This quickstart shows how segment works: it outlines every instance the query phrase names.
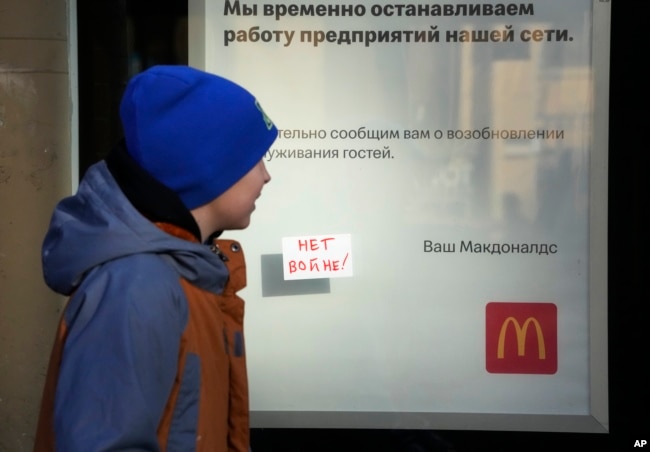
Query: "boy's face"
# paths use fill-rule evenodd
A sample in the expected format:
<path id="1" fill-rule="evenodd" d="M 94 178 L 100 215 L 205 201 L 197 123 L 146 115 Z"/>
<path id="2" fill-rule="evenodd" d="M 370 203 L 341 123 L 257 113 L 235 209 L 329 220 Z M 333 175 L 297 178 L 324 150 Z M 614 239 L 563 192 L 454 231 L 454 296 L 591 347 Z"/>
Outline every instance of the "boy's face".
<path id="1" fill-rule="evenodd" d="M 265 167 L 263 160 L 260 160 L 250 171 L 226 191 L 211 202 L 208 206 L 211 215 L 218 225 L 215 230 L 221 230 L 244 229 L 250 224 L 251 215 L 255 209 L 255 202 L 261 194 L 263 186 L 270 181 L 271 178 Z"/>

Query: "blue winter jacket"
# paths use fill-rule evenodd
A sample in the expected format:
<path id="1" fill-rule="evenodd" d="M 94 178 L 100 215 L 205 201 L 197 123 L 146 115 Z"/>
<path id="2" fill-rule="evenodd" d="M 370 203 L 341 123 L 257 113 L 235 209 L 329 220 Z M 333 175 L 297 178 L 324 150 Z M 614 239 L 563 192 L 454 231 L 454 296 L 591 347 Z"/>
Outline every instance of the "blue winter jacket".
<path id="1" fill-rule="evenodd" d="M 235 241 L 219 241 L 222 251 L 197 242 L 191 234 L 170 225 L 155 225 L 131 206 L 102 160 L 88 170 L 75 195 L 61 201 L 55 210 L 42 249 L 44 278 L 50 288 L 61 294 L 71 295 L 63 313 L 53 351 L 44 392 L 35 449 L 86 452 L 105 450 L 165 450 L 248 451 L 248 397 L 243 340 L 243 301 L 234 293 L 245 285 L 245 269 L 242 250 Z"/>

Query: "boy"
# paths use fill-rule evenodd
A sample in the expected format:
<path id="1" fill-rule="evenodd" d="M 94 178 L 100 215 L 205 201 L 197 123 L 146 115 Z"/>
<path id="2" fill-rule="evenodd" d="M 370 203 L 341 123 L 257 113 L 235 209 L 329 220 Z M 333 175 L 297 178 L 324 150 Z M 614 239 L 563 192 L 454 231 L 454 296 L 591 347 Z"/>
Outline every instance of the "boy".
<path id="1" fill-rule="evenodd" d="M 126 139 L 103 160 L 88 169 L 76 194 L 58 203 L 42 247 L 44 280 L 55 291 L 70 296 L 58 330 L 47 375 L 35 445 L 37 451 L 162 450 L 249 451 L 248 396 L 243 336 L 243 302 L 235 293 L 246 285 L 244 255 L 237 242 L 215 238 L 224 230 L 246 228 L 264 185 L 271 180 L 262 159 L 276 137 L 278 131 L 249 92 L 226 79 L 184 66 L 156 66 L 134 77 L 127 86 L 119 109 Z"/>

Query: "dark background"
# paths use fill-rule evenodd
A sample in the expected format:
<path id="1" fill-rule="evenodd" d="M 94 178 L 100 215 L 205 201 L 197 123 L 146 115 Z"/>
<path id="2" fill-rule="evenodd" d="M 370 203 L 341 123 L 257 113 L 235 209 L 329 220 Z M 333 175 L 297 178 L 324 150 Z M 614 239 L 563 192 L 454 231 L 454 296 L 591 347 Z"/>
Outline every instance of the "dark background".
<path id="1" fill-rule="evenodd" d="M 523 432 L 340 430 L 316 429 L 255 429 L 252 433 L 253 452 L 348 451 L 542 451 L 568 448 L 595 451 L 622 451 L 634 449 L 635 440 L 650 440 L 650 424 L 648 388 L 650 356 L 646 331 L 650 326 L 645 307 L 648 302 L 642 289 L 641 259 L 646 237 L 641 235 L 641 216 L 648 192 L 645 175 L 649 137 L 645 136 L 648 121 L 647 106 L 647 17 L 643 2 L 612 1 L 609 169 L 609 260 L 608 281 L 610 434 L 568 434 Z M 96 0 L 92 2 L 77 2 L 78 13 L 80 128 L 80 170 L 82 174 L 90 164 L 102 158 L 121 136 L 118 111 L 119 101 L 127 81 L 134 73 L 155 64 L 187 64 L 187 51 L 178 42 L 184 38 L 183 22 L 187 15 L 187 3 L 182 1 Z"/>

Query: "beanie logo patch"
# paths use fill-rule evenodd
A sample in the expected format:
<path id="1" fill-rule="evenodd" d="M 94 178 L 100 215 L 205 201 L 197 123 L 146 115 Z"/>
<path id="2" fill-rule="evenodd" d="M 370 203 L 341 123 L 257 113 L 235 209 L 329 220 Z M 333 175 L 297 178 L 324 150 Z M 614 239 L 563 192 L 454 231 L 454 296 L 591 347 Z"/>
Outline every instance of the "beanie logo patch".
<path id="1" fill-rule="evenodd" d="M 257 100 L 255 100 L 255 105 L 257 108 L 262 114 L 262 116 L 267 128 L 267 130 L 271 130 L 273 126 L 273 124 L 272 120 L 268 117 Z"/>

